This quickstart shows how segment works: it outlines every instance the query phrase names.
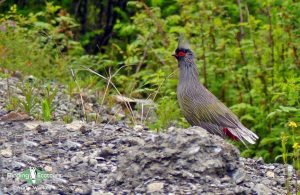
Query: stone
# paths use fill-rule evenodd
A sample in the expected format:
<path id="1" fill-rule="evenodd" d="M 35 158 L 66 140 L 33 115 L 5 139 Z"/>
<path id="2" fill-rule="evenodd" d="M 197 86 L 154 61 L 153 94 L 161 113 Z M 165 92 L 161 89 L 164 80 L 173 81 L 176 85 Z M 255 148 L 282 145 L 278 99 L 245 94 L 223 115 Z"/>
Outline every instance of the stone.
<path id="1" fill-rule="evenodd" d="M 38 126 L 42 123 L 38 121 L 29 121 L 31 122 L 27 122 L 23 124 L 30 130 L 36 129 L 37 127 Z"/>
<path id="2" fill-rule="evenodd" d="M 141 125 L 138 124 L 133 127 L 133 129 L 137 131 L 139 131 L 143 130 L 144 127 Z"/>
<path id="3" fill-rule="evenodd" d="M 2 152 L 0 152 L 3 157 L 8 158 L 12 157 L 13 154 L 11 148 L 9 147 L 7 148 L 0 151 Z"/>
<path id="4" fill-rule="evenodd" d="M 43 126 L 39 124 L 40 125 L 36 126 L 35 130 L 39 133 L 44 133 L 48 131 L 48 128 Z"/>
<path id="5" fill-rule="evenodd" d="M 244 170 L 242 168 L 238 168 L 235 172 L 232 177 L 236 184 L 239 184 L 243 182 L 245 178 L 246 175 Z"/>
<path id="6" fill-rule="evenodd" d="M 274 178 L 275 176 L 274 172 L 272 171 L 267 171 L 266 174 L 267 178 L 268 177 Z"/>
<path id="7" fill-rule="evenodd" d="M 83 125 L 83 122 L 78 120 L 74 120 L 74 121 L 71 122 L 73 123 L 67 124 L 66 125 L 67 130 L 71 132 L 79 130 Z"/>
<path id="8" fill-rule="evenodd" d="M 162 191 L 164 187 L 164 183 L 162 182 L 154 182 L 147 185 L 147 191 L 148 193 L 152 193 Z"/>
<path id="9" fill-rule="evenodd" d="M 253 189 L 255 193 L 256 191 L 257 195 L 266 195 L 271 194 L 271 192 L 269 188 L 263 184 L 259 183 L 257 183 L 254 187 Z"/>
<path id="10" fill-rule="evenodd" d="M 99 162 L 95 159 L 89 159 L 89 164 L 94 166 L 95 165 Z"/>
<path id="11" fill-rule="evenodd" d="M 54 169 L 50 166 L 46 165 L 44 168 L 45 171 L 51 173 L 53 170 Z"/>
<path id="12" fill-rule="evenodd" d="M 79 129 L 82 134 L 86 134 L 92 131 L 90 130 L 92 129 L 86 128 L 86 125 L 85 127 L 84 125 L 79 128 Z"/>

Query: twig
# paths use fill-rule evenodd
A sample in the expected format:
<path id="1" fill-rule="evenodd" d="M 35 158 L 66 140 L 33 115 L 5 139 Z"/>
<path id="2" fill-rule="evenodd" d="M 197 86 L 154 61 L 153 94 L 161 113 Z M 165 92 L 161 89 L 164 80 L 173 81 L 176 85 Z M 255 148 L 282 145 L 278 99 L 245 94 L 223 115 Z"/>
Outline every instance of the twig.
<path id="1" fill-rule="evenodd" d="M 267 14 L 269 25 L 269 46 L 271 50 L 271 64 L 272 72 L 271 70 L 272 82 L 272 87 L 274 84 L 274 75 L 275 55 L 274 57 L 275 50 L 274 45 L 273 28 L 271 14 L 271 8 L 269 5 L 267 8 Z"/>
<path id="2" fill-rule="evenodd" d="M 148 51 L 147 43 L 145 47 L 144 46 L 143 56 L 138 65 L 135 72 L 137 73 L 137 71 L 138 73 L 141 67 L 144 62 L 145 58 L 146 60 L 147 54 L 147 49 Z M 148 41 L 146 37 L 145 43 Z"/>
<path id="3" fill-rule="evenodd" d="M 246 58 L 245 53 L 242 47 L 242 42 L 244 35 L 244 30 L 242 24 L 244 21 L 242 10 L 241 0 L 237 0 L 238 5 L 239 9 L 240 23 L 240 30 L 237 34 L 237 41 L 240 52 L 241 58 L 244 65 L 245 66 L 246 66 L 248 62 Z M 246 90 L 248 91 L 249 95 L 249 102 L 251 106 L 253 103 L 253 99 L 251 93 L 250 93 L 252 88 L 251 83 L 249 79 L 248 70 L 248 68 L 246 67 L 245 72 L 245 76 L 242 79 L 243 82 Z"/>
<path id="4" fill-rule="evenodd" d="M 115 83 L 111 82 L 111 79 L 109 79 L 96 72 L 89 68 L 82 66 L 81 67 L 90 72 L 95 74 L 105 80 L 113 86 L 113 87 L 119 95 L 121 95 L 120 91 L 117 88 L 114 84 Z M 129 103 L 127 103 L 129 102 L 125 103 L 126 108 L 129 110 L 132 118 L 133 123 L 136 124 L 136 122 L 134 114 L 132 109 Z M 111 77 L 112 78 L 115 74 Z"/>
<path id="5" fill-rule="evenodd" d="M 103 106 L 106 95 L 111 81 L 111 77 L 112 79 L 110 72 L 111 74 L 110 67 L 109 69 L 109 76 L 107 84 L 105 90 L 101 103 L 101 108 Z"/>
<path id="6" fill-rule="evenodd" d="M 81 89 L 77 81 L 76 77 L 72 68 L 69 70 L 71 70 L 71 74 L 73 79 L 76 84 L 77 88 L 78 88 L 81 102 L 83 112 L 85 120 L 87 121 L 87 118 L 84 105 L 84 101 L 81 93 Z"/>
<path id="7" fill-rule="evenodd" d="M 206 66 L 207 68 L 206 55 L 205 39 L 204 34 L 204 29 L 203 24 L 204 26 L 202 19 L 200 21 L 201 37 L 201 43 L 203 51 L 202 60 L 203 58 L 203 70 L 204 86 L 207 87 L 208 87 L 207 74 Z"/>

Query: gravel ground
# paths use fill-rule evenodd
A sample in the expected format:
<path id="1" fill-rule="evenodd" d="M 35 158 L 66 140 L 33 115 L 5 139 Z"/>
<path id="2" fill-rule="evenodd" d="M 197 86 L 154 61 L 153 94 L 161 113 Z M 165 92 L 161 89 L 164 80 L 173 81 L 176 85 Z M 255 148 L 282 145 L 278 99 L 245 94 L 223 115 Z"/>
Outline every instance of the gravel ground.
<path id="1" fill-rule="evenodd" d="M 262 160 L 246 159 L 240 157 L 239 152 L 235 147 L 217 136 L 206 133 L 203 129 L 196 127 L 185 129 L 169 128 L 167 132 L 158 134 L 141 127 L 131 128 L 120 110 L 120 106 L 110 109 L 98 105 L 93 96 L 86 99 L 86 103 L 91 107 L 91 113 L 101 113 L 99 123 L 90 122 L 84 123 L 76 119 L 82 114 L 80 110 L 80 101 L 74 99 L 70 104 L 70 99 L 60 91 L 65 88 L 61 87 L 55 102 L 58 111 L 57 120 L 66 113 L 72 113 L 75 120 L 70 124 L 66 124 L 60 121 L 43 122 L 26 119 L 22 121 L 1 120 L 8 113 L 5 109 L 7 86 L 5 80 L 0 80 L 0 188 L 4 194 L 140 194 L 262 194 L 286 194 L 285 182 L 287 170 L 291 178 L 290 187 L 295 190 L 295 172 L 291 166 L 286 167 L 281 164 L 265 164 Z M 24 179 L 26 170 L 29 178 L 29 167 L 41 171 L 36 173 L 47 173 L 47 178 L 31 185 L 32 180 Z M 10 85 L 15 86 L 18 80 L 13 78 Z M 21 94 L 15 89 L 16 94 Z"/>
<path id="2" fill-rule="evenodd" d="M 285 184 L 285 167 L 280 164 L 265 164 L 261 161 L 240 158 L 238 150 L 233 146 L 216 136 L 208 134 L 203 129 L 194 127 L 187 129 L 174 129 L 162 134 L 158 134 L 143 130 L 133 130 L 122 124 L 109 125 L 101 124 L 96 125 L 90 124 L 84 124 L 76 121 L 71 124 L 38 122 L 34 121 L 26 122 L 0 122 L 1 132 L 0 148 L 1 156 L 1 183 L 4 193 L 13 194 L 33 194 L 33 192 L 40 194 L 102 194 L 106 192 L 115 193 L 156 193 L 164 194 L 168 192 L 180 194 L 286 194 Z M 29 167 L 38 167 L 56 176 L 46 179 L 37 185 L 35 189 L 25 181 L 15 176 Z M 290 167 L 290 172 L 294 171 Z"/>

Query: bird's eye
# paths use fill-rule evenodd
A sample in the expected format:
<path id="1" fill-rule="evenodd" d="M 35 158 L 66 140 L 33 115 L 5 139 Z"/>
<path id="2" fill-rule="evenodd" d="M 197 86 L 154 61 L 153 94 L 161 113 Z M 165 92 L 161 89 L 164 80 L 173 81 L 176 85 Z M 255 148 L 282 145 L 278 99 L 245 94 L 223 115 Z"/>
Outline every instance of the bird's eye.
<path id="1" fill-rule="evenodd" d="M 180 50 L 177 54 L 177 56 L 182 57 L 183 57 L 187 54 L 185 52 L 181 51 Z"/>

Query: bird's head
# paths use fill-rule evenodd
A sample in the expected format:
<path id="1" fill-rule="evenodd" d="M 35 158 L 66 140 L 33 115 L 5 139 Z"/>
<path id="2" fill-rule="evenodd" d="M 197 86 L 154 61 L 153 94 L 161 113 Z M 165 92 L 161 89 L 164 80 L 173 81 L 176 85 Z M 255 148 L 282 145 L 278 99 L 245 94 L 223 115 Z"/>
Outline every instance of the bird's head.
<path id="1" fill-rule="evenodd" d="M 182 38 L 179 38 L 178 46 L 176 50 L 175 49 L 175 54 L 172 55 L 179 61 L 185 60 L 186 59 L 193 58 L 193 53 L 190 48 L 189 44 L 185 39 L 181 37 Z"/>
<path id="2" fill-rule="evenodd" d="M 177 50 L 176 48 L 175 53 L 173 56 L 177 59 L 178 63 L 179 70 L 180 74 L 180 81 L 184 81 L 183 83 L 192 79 L 192 80 L 197 82 L 198 84 L 198 79 L 199 75 L 197 67 L 194 61 L 194 54 L 190 48 L 189 44 L 182 36 L 179 40 Z"/>

